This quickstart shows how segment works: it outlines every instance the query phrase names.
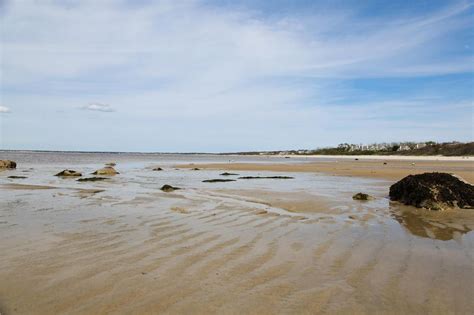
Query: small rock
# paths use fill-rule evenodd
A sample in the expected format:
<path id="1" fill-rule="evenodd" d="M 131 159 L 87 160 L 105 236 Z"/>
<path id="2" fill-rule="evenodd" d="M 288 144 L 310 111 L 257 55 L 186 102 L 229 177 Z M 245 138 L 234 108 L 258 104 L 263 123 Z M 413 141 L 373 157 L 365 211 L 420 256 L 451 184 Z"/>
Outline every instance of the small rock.
<path id="1" fill-rule="evenodd" d="M 374 199 L 373 197 L 367 194 L 363 193 L 359 193 L 355 194 L 352 198 L 353 200 L 357 200 L 366 201 Z"/>
<path id="2" fill-rule="evenodd" d="M 164 170 L 160 167 L 156 167 L 156 168 L 151 169 L 154 171 L 160 171 Z"/>
<path id="3" fill-rule="evenodd" d="M 198 168 L 193 168 L 190 170 L 197 171 L 201 169 Z"/>
<path id="4" fill-rule="evenodd" d="M 383 165 L 387 165 L 387 162 L 383 162 Z"/>
<path id="5" fill-rule="evenodd" d="M 74 170 L 71 170 L 67 169 L 55 174 L 55 176 L 64 177 L 78 177 L 82 176 L 82 174 Z"/>
<path id="6" fill-rule="evenodd" d="M 240 174 L 232 173 L 225 172 L 220 174 L 222 176 L 237 176 Z"/>
<path id="7" fill-rule="evenodd" d="M 112 176 L 120 173 L 116 171 L 113 167 L 109 166 L 101 169 L 97 170 L 91 174 L 94 175 L 101 175 Z"/>
<path id="8" fill-rule="evenodd" d="M 358 161 L 360 159 L 356 158 L 355 157 L 355 161 Z"/>
<path id="9" fill-rule="evenodd" d="M 25 179 L 28 177 L 24 176 L 8 176 L 8 178 L 13 179 Z"/>
<path id="10" fill-rule="evenodd" d="M 160 189 L 165 192 L 173 192 L 171 191 L 182 189 L 180 188 L 171 186 L 171 185 L 166 184 L 164 185 L 160 188 Z"/>
<path id="11" fill-rule="evenodd" d="M 15 169 L 17 165 L 17 163 L 13 161 L 9 160 L 0 160 L 0 169 L 3 168 L 11 169 Z"/>

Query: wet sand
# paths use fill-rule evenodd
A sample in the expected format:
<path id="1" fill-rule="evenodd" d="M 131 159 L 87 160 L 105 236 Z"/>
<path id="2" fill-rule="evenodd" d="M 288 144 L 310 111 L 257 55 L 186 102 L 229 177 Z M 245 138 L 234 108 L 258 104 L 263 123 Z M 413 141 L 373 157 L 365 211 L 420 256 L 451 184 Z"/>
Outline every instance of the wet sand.
<path id="1" fill-rule="evenodd" d="M 0 175 L 0 313 L 5 314 L 110 314 L 114 313 L 219 314 L 307 314 L 324 313 L 469 314 L 474 308 L 472 294 L 474 285 L 474 212 L 431 212 L 391 203 L 386 197 L 392 174 L 375 178 L 339 175 L 333 176 L 298 169 L 305 166 L 295 165 L 291 172 L 277 171 L 295 179 L 238 180 L 228 183 L 202 183 L 203 179 L 219 178 L 220 171 L 165 168 L 162 172 L 150 172 L 151 162 L 133 166 L 117 165 L 121 174 L 106 182 L 84 183 L 52 177 L 55 167 L 38 165 L 21 187 L 4 173 Z M 276 169 L 266 170 L 269 165 L 245 171 L 241 165 L 225 169 L 238 170 L 243 175 L 273 175 Z M 373 201 L 361 202 L 352 200 L 351 195 L 360 189 L 376 197 Z M 167 194 L 158 189 L 165 183 L 184 188 Z M 464 165 L 437 166 L 463 171 Z M 55 189 L 36 189 L 36 184 Z M 82 166 L 88 172 L 97 166 Z"/>
<path id="2" fill-rule="evenodd" d="M 177 165 L 177 167 L 190 168 L 219 169 L 229 171 L 240 171 L 238 170 L 253 171 L 294 172 L 313 172 L 352 177 L 355 176 L 359 177 L 378 178 L 396 181 L 411 174 L 418 174 L 426 172 L 442 172 L 453 173 L 471 183 L 474 183 L 474 161 L 471 159 L 464 159 L 459 158 L 448 160 L 437 161 L 433 159 L 422 160 L 419 156 L 418 159 L 405 157 L 404 159 L 396 159 L 392 157 L 372 159 L 366 157 L 356 161 L 354 158 L 342 157 L 329 160 L 321 160 L 317 158 L 312 159 L 307 157 L 308 162 L 304 163 L 294 163 L 290 162 L 284 163 L 216 163 L 185 165 Z"/>

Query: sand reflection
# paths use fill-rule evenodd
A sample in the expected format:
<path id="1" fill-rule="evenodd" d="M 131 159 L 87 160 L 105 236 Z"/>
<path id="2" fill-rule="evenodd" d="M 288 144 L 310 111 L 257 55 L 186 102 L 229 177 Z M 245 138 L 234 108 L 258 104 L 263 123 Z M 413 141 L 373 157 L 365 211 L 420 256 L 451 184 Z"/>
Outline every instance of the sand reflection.
<path id="1" fill-rule="evenodd" d="M 466 234 L 472 231 L 474 226 L 474 213 L 464 210 L 440 211 L 431 211 L 404 206 L 396 204 L 391 204 L 390 209 L 392 217 L 397 221 L 408 231 L 412 234 L 420 237 L 441 240 L 445 241 L 454 239 L 458 239 L 464 234 Z"/>

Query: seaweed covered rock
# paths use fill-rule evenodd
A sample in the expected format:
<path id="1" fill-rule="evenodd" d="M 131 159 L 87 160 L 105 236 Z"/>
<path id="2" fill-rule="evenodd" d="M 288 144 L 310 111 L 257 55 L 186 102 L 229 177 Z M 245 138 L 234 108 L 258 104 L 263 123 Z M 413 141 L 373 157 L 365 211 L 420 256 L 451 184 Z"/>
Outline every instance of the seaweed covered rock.
<path id="1" fill-rule="evenodd" d="M 417 175 L 410 175 L 404 178 L 390 187 L 390 199 L 407 205 L 411 205 L 420 208 L 426 208 L 432 210 L 441 210 L 449 208 L 474 208 L 474 186 L 459 179 L 451 174 L 443 173 L 425 173 Z"/>
<path id="2" fill-rule="evenodd" d="M 9 169 L 15 169 L 17 165 L 16 162 L 9 160 L 0 160 L 0 169 L 4 168 Z"/>
<path id="3" fill-rule="evenodd" d="M 118 174 L 120 174 L 112 167 L 108 166 L 91 173 L 94 175 L 99 175 L 112 176 Z"/>
<path id="4" fill-rule="evenodd" d="M 227 182 L 232 182 L 237 180 L 231 179 L 210 179 L 208 180 L 203 180 L 202 182 L 206 183 L 210 183 Z"/>
<path id="5" fill-rule="evenodd" d="M 55 174 L 55 176 L 64 177 L 78 177 L 82 176 L 82 174 L 74 170 L 71 170 L 67 169 Z"/>

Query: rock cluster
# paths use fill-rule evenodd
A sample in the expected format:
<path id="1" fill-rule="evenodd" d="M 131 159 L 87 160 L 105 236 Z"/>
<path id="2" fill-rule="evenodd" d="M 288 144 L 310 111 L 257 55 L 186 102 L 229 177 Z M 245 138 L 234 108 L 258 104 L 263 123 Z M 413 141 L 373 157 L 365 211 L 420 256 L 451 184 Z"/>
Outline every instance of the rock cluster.
<path id="1" fill-rule="evenodd" d="M 17 165 L 16 162 L 9 160 L 0 160 L 0 169 L 4 168 L 11 169 L 15 169 Z"/>
<path id="2" fill-rule="evenodd" d="M 390 187 L 390 191 L 389 195 L 391 200 L 400 202 L 406 205 L 411 205 L 420 208 L 426 208 L 432 210 L 441 210 L 449 208 L 474 208 L 474 186 L 461 180 L 453 175 L 445 173 L 426 173 L 417 175 L 410 175 L 404 178 Z"/>

